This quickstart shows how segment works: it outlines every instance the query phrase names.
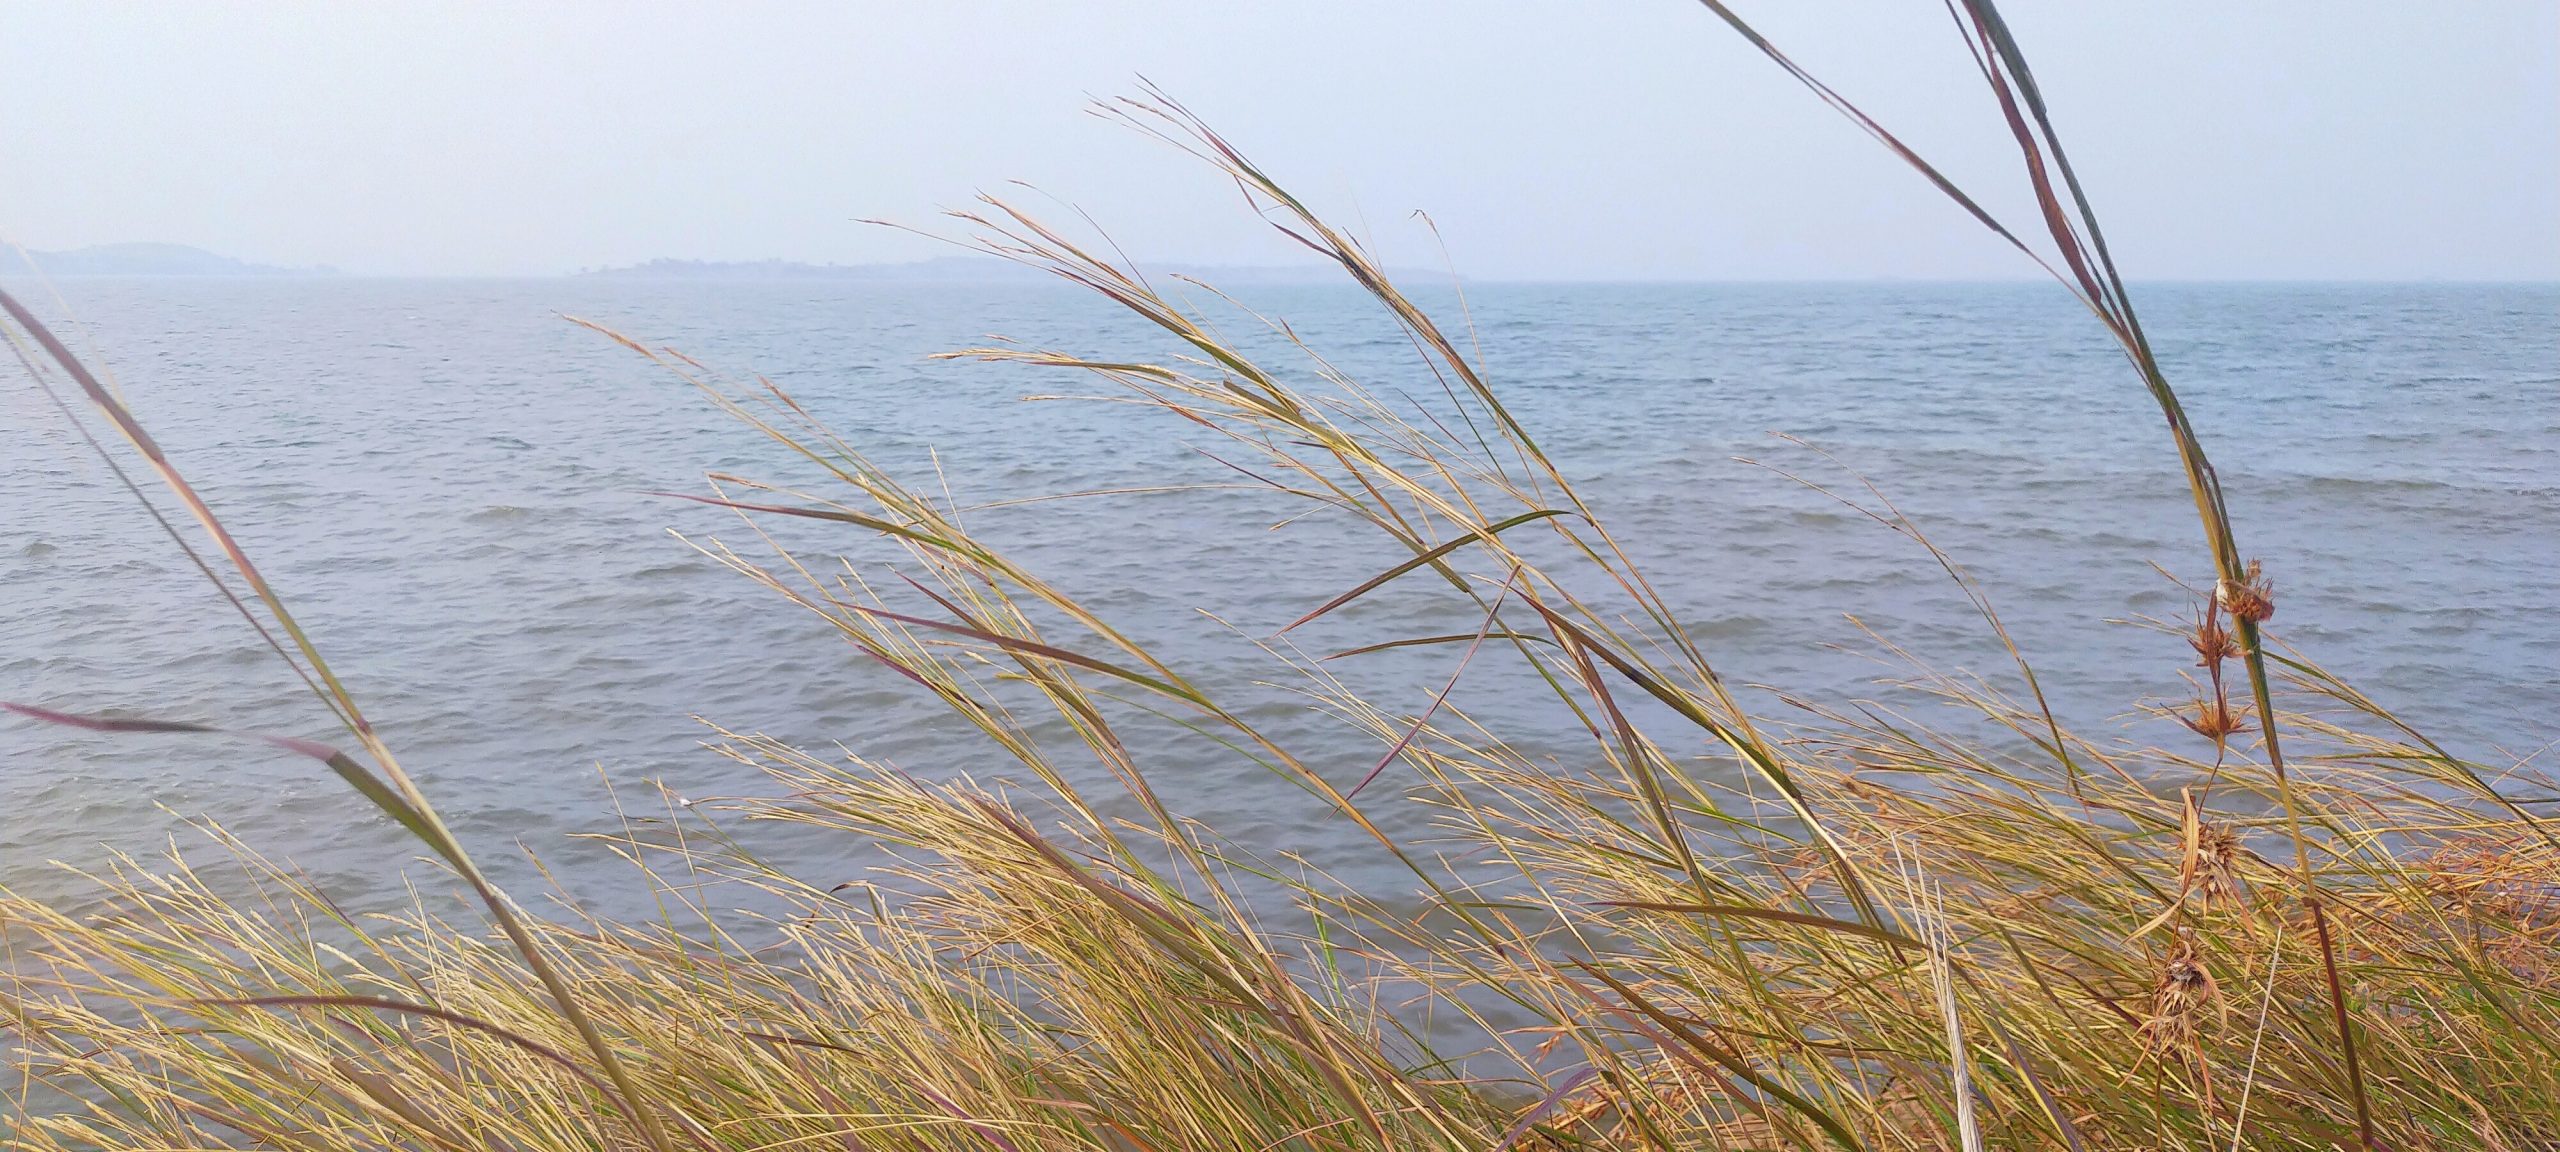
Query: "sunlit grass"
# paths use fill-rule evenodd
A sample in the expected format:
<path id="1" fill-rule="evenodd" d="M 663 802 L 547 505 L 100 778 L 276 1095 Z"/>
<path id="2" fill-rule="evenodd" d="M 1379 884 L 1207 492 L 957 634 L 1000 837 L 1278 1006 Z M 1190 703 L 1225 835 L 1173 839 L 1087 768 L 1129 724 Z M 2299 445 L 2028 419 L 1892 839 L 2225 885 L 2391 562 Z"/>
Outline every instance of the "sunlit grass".
<path id="1" fill-rule="evenodd" d="M 1157 98 L 1106 109 L 1225 171 L 1273 224 L 1343 268 L 1410 340 L 1414 360 L 1397 381 L 1356 380 L 1275 324 L 1287 363 L 1260 356 L 1109 254 L 997 201 L 961 219 L 989 251 L 1053 273 L 1150 322 L 1173 347 L 1111 359 L 1002 346 L 957 355 L 1096 377 L 1182 426 L 1269 496 L 1373 528 L 1377 570 L 1268 642 L 1307 701 L 1375 739 L 1375 765 L 1331 766 L 979 535 L 942 496 L 877 467 L 783 392 L 616 335 L 773 439 L 811 483 L 716 479 L 709 500 L 748 518 L 813 518 L 898 547 L 894 566 L 701 544 L 951 710 L 997 767 L 1039 784 L 1020 794 L 722 732 L 723 751 L 770 774 L 777 799 L 707 812 L 674 805 L 611 842 L 668 914 L 648 924 L 521 907 L 483 879 L 251 565 L 119 401 L 12 300 L 10 336 L 41 386 L 69 379 L 158 469 L 248 591 L 233 601 L 339 712 L 364 757 L 296 740 L 456 871 L 485 920 L 424 898 L 407 918 L 358 920 L 242 843 L 219 881 L 177 862 L 133 862 L 91 879 L 106 911 L 78 914 L 0 896 L 1 1003 L 18 1066 L 19 1147 L 1145 1149 L 2550 1147 L 2559 1140 L 2560 846 L 2532 813 L 2546 782 L 2454 757 L 2265 635 L 2276 593 L 2236 545 L 2209 462 L 2155 361 L 2014 45 L 1987 4 L 1960 16 L 2031 165 L 2059 275 L 2124 346 L 2193 482 L 2213 569 L 2186 625 L 2199 692 L 2168 747 L 2083 736 L 2056 718 L 1986 595 L 1930 545 L 2015 663 L 1979 676 L 1909 668 L 1922 707 L 1808 701 L 1780 716 L 1747 709 L 1606 526 L 1482 376 L 1470 344 L 1391 285 L 1364 252 L 1176 104 Z M 1151 782 L 1199 763 L 1165 763 L 1137 730 L 1169 722 L 1315 796 L 1402 871 L 1362 891 L 1254 854 L 1173 811 Z M 1389 650 L 1443 659 L 1448 686 L 1497 665 L 1531 672 L 1587 741 L 1563 755 L 1523 750 L 1528 715 L 1470 713 L 1453 691 L 1391 700 L 1353 690 L 1336 671 Z M 1293 631 L 1406 582 L 1445 594 L 1462 631 L 1368 635 L 1347 652 L 1301 653 Z M 892 850 L 898 865 L 856 878 L 792 876 L 726 834 L 732 820 L 784 821 Z M 1927 545 L 1877 491 L 1840 498 Z M 1385 812 L 1426 809 L 1428 841 L 1390 835 Z M 52 714 L 38 718 L 116 730 L 170 725 Z"/>

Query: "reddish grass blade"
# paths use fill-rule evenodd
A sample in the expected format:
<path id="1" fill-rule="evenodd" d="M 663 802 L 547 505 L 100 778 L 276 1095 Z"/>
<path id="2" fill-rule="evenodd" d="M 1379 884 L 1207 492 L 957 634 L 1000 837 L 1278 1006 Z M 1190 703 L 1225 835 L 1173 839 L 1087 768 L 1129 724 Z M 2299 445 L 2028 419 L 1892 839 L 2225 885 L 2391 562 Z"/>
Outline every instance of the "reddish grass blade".
<path id="1" fill-rule="evenodd" d="M 1325 655 L 1319 660 L 1330 661 L 1399 648 L 1473 642 L 1478 634 L 1445 634 L 1432 636 L 1404 638 L 1355 647 Z M 1503 629 L 1495 629 L 1481 634 L 1487 638 L 1547 644 L 1551 646 L 1556 644 L 1552 637 Z"/>
<path id="2" fill-rule="evenodd" d="M 1391 568 L 1336 597 L 1281 629 L 1285 633 L 1321 617 L 1402 576 L 1430 564 L 1471 543 L 1495 537 L 1513 527 L 1558 516 L 1576 514 L 1560 509 L 1542 509 L 1504 519 L 1479 531 L 1470 532 L 1419 553 L 1412 559 Z"/>
<path id="3" fill-rule="evenodd" d="M 1917 948 L 1922 946 L 1921 942 L 1906 935 L 1892 930 L 1815 914 L 1740 905 L 1651 901 L 1599 901 L 1594 906 L 1628 908 L 1696 914 L 1703 916 L 1769 920 L 1864 937 L 1887 943 Z"/>
<path id="4" fill-rule="evenodd" d="M 385 998 L 350 995 L 287 995 L 262 997 L 197 999 L 189 1003 L 201 1006 L 254 1007 L 300 1007 L 356 1009 L 430 1018 L 487 1034 L 560 1067 L 619 1104 L 619 1098 L 610 1086 L 559 1050 L 497 1024 L 438 1007 Z"/>
<path id="5" fill-rule="evenodd" d="M 340 750 L 318 742 L 298 738 L 226 729 L 201 723 L 75 714 L 0 700 L 0 709 L 47 723 L 106 733 L 164 733 L 224 735 L 252 740 L 322 762 L 377 807 L 449 862 L 454 862 L 422 815 L 390 786 Z"/>
<path id="6" fill-rule="evenodd" d="M 1572 966 L 1602 983 L 1623 1000 L 1626 1006 L 1650 1022 L 1651 1026 L 1677 1040 L 1664 1046 L 1666 1050 L 1694 1061 L 1704 1060 L 1784 1105 L 1791 1111 L 1808 1119 L 1839 1145 L 1855 1152 L 1864 1148 L 1860 1141 L 1821 1107 L 1754 1068 L 1742 1055 L 1701 1035 L 1685 1021 L 1659 1007 L 1630 986 L 1592 964 L 1577 962 Z M 1577 980 L 1569 984 L 1599 1006 L 1611 1007 Z"/>
<path id="7" fill-rule="evenodd" d="M 947 545 L 947 541 L 909 526 L 900 525 L 880 518 L 838 509 L 823 509 L 744 502 L 677 492 L 657 491 L 648 494 L 741 511 L 765 513 L 846 523 L 938 547 Z"/>
<path id="8" fill-rule="evenodd" d="M 1565 1078 L 1525 1112 L 1491 1152 L 1508 1152 L 1542 1119 L 1554 1110 L 1572 1092 L 1598 1075 L 1597 1069 L 1586 1067 Z"/>
<path id="9" fill-rule="evenodd" d="M 1091 669 L 1194 704 L 1207 704 L 1197 693 L 1125 667 L 1052 645 L 1005 635 L 974 626 L 935 620 L 859 605 L 844 606 L 867 617 L 891 620 L 907 625 L 964 636 L 1006 649 Z"/>
<path id="10" fill-rule="evenodd" d="M 1493 628 L 1503 604 L 1513 590 L 1512 584 L 1507 581 L 1485 618 L 1484 625 L 1475 633 L 1443 688 L 1435 695 L 1427 707 L 1370 771 L 1346 794 L 1346 798 L 1355 798 L 1405 751 L 1446 701 L 1459 682 L 1465 670 Z"/>

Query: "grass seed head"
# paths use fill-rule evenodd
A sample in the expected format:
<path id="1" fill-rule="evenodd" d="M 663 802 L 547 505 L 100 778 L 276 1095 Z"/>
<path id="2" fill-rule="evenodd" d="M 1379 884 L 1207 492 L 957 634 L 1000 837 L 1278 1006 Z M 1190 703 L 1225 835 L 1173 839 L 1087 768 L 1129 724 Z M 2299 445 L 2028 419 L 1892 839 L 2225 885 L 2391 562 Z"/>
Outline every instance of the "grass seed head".
<path id="1" fill-rule="evenodd" d="M 2216 586 L 2216 604 L 2234 619 L 2256 624 L 2271 618 L 2275 610 L 2272 583 L 2263 576 L 2260 561 L 2253 560 L 2248 562 L 2240 580 L 2222 579 Z"/>
<path id="2" fill-rule="evenodd" d="M 2239 877 L 2239 868 L 2246 849 L 2236 828 L 2228 822 L 2199 822 L 2191 829 L 2187 851 L 2186 869 L 2190 889 L 2201 896 L 2207 907 L 2223 907 L 2239 904 L 2242 893 Z"/>
<path id="3" fill-rule="evenodd" d="M 2204 1015 L 2219 1006 L 2218 986 L 2204 963 L 2201 947 L 2192 929 L 2180 927 L 2176 940 L 2160 969 L 2154 986 L 2150 1013 L 2139 1029 L 2148 1053 L 2158 1055 L 2194 1048 L 2203 1032 Z"/>
<path id="4" fill-rule="evenodd" d="M 2178 719 L 2193 731 L 2220 744 L 2232 735 L 2249 729 L 2250 708 L 2245 705 L 2235 707 L 2226 700 L 2198 698 L 2192 706 L 2191 713 L 2181 713 Z"/>
<path id="5" fill-rule="evenodd" d="M 2560 856 L 2532 843 L 2484 836 L 2459 837 L 2420 858 L 2426 887 L 2442 902 L 2470 918 L 2486 935 L 2485 947 L 2490 958 L 2528 986 L 2547 989 L 2560 981 Z"/>
<path id="6" fill-rule="evenodd" d="M 2188 637 L 2189 642 L 2198 655 L 2197 668 L 2212 668 L 2225 660 L 2238 657 L 2241 653 L 2236 639 L 2222 620 L 2218 604 L 2207 608 Z"/>

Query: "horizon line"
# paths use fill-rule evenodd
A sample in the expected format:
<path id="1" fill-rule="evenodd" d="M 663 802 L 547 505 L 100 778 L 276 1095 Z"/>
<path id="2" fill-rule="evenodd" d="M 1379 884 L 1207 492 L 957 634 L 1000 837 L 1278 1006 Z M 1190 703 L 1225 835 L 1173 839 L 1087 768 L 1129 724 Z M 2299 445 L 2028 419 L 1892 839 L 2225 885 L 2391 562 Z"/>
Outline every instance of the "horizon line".
<path id="1" fill-rule="evenodd" d="M 1022 276 L 907 280 L 799 275 L 649 275 L 633 265 L 564 272 L 364 272 L 325 267 L 244 273 L 57 273 L 33 271 L 22 265 L 0 267 L 0 277 L 69 281 L 148 281 L 257 282 L 282 281 L 548 281 L 552 280 L 831 283 L 889 286 L 926 284 L 1048 286 L 1049 278 L 1032 269 Z M 1480 275 L 1405 268 L 1408 282 L 1456 280 L 1469 285 L 1915 285 L 2015 285 L 2057 283 L 2052 277 L 2031 275 L 1761 275 L 1757 276 L 1669 275 Z M 2560 274 L 2537 276 L 2404 275 L 2190 275 L 2128 276 L 2131 284 L 2465 285 L 2560 286 Z M 1321 265 L 1218 264 L 1192 261 L 1140 262 L 1139 271 L 1190 268 L 1245 273 L 1284 272 L 1299 276 L 1326 271 Z M 918 262 L 853 265 L 806 265 L 818 268 L 860 269 L 909 267 Z M 707 264 L 798 263 L 787 261 L 702 261 Z M 1298 280 L 1286 287 L 1325 286 L 1317 281 Z M 1340 286 L 1358 287 L 1346 278 Z"/>

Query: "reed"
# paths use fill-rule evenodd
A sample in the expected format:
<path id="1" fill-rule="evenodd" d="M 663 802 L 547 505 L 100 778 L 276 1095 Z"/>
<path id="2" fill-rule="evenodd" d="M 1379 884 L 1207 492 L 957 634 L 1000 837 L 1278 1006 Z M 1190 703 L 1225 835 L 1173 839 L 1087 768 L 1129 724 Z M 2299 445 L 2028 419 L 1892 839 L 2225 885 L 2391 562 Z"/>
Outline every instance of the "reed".
<path id="1" fill-rule="evenodd" d="M 1804 701 L 1800 715 L 1754 715 L 1443 323 L 1394 287 L 1363 250 L 1178 104 L 1155 93 L 1105 110 L 1230 175 L 1274 227 L 1343 268 L 1407 337 L 1431 401 L 1342 372 L 1276 322 L 1279 364 L 1099 247 L 995 199 L 960 219 L 984 249 L 1059 276 L 1152 323 L 1171 347 L 1110 359 L 1000 345 L 955 356 L 1085 374 L 1219 442 L 1218 457 L 1271 496 L 1375 531 L 1379 570 L 1290 626 L 1337 616 L 1388 585 L 1429 585 L 1468 626 L 1308 656 L 1273 638 L 1303 697 L 1376 740 L 1375 766 L 1327 771 L 1232 700 L 972 531 L 958 508 L 877 466 L 782 390 L 610 332 L 773 440 L 814 483 L 715 478 L 705 501 L 749 519 L 812 519 L 894 544 L 904 561 L 856 576 L 799 555 L 702 546 L 940 702 L 1039 791 L 936 781 L 722 731 L 722 751 L 771 775 L 777 800 L 684 811 L 615 841 L 639 883 L 682 917 L 619 923 L 576 907 L 535 916 L 485 881 L 247 559 L 119 400 L 12 299 L 9 337 L 40 387 L 69 379 L 174 491 L 250 594 L 231 600 L 337 711 L 363 756 L 293 739 L 443 859 L 486 915 L 357 919 L 246 843 L 218 845 L 256 884 L 220 885 L 184 862 L 130 862 L 92 878 L 106 910 L 78 915 L 0 893 L 0 1010 L 19 1068 L 11 1147 L 1115 1149 L 2554 1147 L 2560 1094 L 2560 843 L 2531 811 L 2548 782 L 2463 761 L 2267 634 L 2274 592 L 2238 547 L 2210 464 L 2149 347 L 2014 38 L 1985 1 L 1952 8 L 2027 162 L 2057 274 L 2121 343 L 2187 467 L 2214 569 L 2187 634 L 2202 690 L 2175 748 L 2084 736 L 2059 720 L 1981 589 L 1873 488 L 1837 496 L 1933 556 L 2015 659 L 1997 678 L 1912 668 L 1930 711 Z M 1140 730 L 1170 724 L 1308 791 L 1404 871 L 1396 891 L 1355 890 L 1254 855 L 1175 812 L 1150 782 L 1173 770 Z M 1588 740 L 1563 757 L 1530 756 L 1505 717 L 1355 691 L 1334 670 L 1389 650 L 1445 658 L 1449 685 L 1499 660 L 1532 672 Z M 727 834 L 731 820 L 785 821 L 896 849 L 900 864 L 849 884 L 772 868 Z M 1712 1 L 1708 6 L 2024 251 L 2033 246 Z M 1391 833 L 1387 811 L 1421 805 L 1433 818 L 1427 844 Z M 41 719 L 113 730 L 181 726 L 17 709 Z"/>

